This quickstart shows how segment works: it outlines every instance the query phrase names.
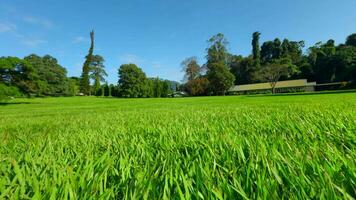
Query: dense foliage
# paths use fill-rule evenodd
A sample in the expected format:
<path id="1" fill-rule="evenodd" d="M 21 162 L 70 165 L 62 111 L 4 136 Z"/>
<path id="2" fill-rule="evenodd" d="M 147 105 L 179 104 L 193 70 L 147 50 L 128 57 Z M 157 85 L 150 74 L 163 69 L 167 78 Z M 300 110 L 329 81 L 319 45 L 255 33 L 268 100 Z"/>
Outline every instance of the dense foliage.
<path id="1" fill-rule="evenodd" d="M 191 95 L 209 95 L 213 94 L 218 95 L 224 94 L 232 85 L 232 80 L 236 85 L 264 82 L 266 81 L 273 85 L 279 80 L 297 79 L 301 78 L 319 83 L 340 82 L 348 82 L 349 87 L 356 87 L 355 79 L 356 75 L 356 34 L 352 34 L 346 38 L 345 44 L 335 45 L 334 41 L 330 40 L 325 43 L 319 42 L 309 48 L 303 54 L 303 49 L 305 48 L 304 41 L 291 41 L 287 39 L 280 40 L 278 37 L 272 41 L 264 41 L 260 48 L 259 42 L 261 33 L 255 31 L 252 36 L 252 54 L 246 57 L 239 55 L 233 55 L 228 52 L 226 47 L 228 43 L 226 38 L 221 33 L 214 36 L 208 41 L 209 47 L 207 50 L 206 62 L 200 69 L 194 71 L 199 72 L 192 80 L 191 71 L 187 70 L 187 61 L 191 61 L 191 59 L 184 60 L 183 70 L 185 73 L 185 77 L 190 77 L 190 79 L 185 78 L 185 82 L 184 89 Z M 203 88 L 201 78 L 206 77 L 209 81 L 209 87 L 205 87 L 204 91 L 197 92 L 196 88 Z M 232 77 L 228 70 L 234 75 Z"/>
<path id="2" fill-rule="evenodd" d="M 134 64 L 125 64 L 121 65 L 118 72 L 119 74 L 118 88 L 120 97 L 127 97 L 131 98 L 144 97 L 167 97 L 176 89 L 170 87 L 170 81 L 164 80 L 157 78 L 147 78 L 145 73 L 138 67 Z"/>
<path id="3" fill-rule="evenodd" d="M 35 80 L 37 88 L 36 94 L 41 96 L 42 95 L 47 95 L 56 96 L 64 94 L 68 94 L 69 87 L 68 82 L 67 75 L 66 77 L 67 72 L 65 68 L 58 64 L 56 59 L 48 55 L 41 57 L 33 54 L 24 58 L 23 60 L 30 64 L 34 68 L 34 72 L 37 76 Z"/>
<path id="4" fill-rule="evenodd" d="M 171 99 L 123 99 L 119 100 L 111 98 L 56 98 L 21 100 L 29 103 L 3 106 L 0 111 L 0 199 L 351 199 L 355 196 L 356 164 L 355 125 L 356 93 L 337 94 L 249 97 L 238 96 Z"/>

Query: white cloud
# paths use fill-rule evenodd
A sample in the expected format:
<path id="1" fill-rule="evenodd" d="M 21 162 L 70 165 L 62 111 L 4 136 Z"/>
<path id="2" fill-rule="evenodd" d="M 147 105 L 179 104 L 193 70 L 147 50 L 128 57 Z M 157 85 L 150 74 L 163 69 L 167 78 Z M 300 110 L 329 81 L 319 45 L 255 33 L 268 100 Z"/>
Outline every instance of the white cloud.
<path id="1" fill-rule="evenodd" d="M 145 62 L 145 60 L 136 55 L 132 54 L 124 54 L 126 55 L 121 55 L 119 58 L 122 62 L 127 63 L 132 63 L 137 64 Z"/>
<path id="2" fill-rule="evenodd" d="M 12 31 L 16 30 L 16 25 L 11 23 L 4 22 L 0 22 L 0 33 L 3 33 Z"/>
<path id="3" fill-rule="evenodd" d="M 89 43 L 90 41 L 88 40 L 90 39 L 85 37 L 79 36 L 75 38 L 74 37 L 73 43 Z"/>
<path id="4" fill-rule="evenodd" d="M 44 18 L 40 18 L 31 16 L 25 16 L 27 17 L 23 17 L 23 21 L 24 21 L 30 24 L 39 25 L 45 28 L 49 28 L 48 29 L 53 27 L 54 26 L 53 22 L 49 20 Z"/>
<path id="5" fill-rule="evenodd" d="M 155 69 L 160 68 L 162 67 L 162 63 L 159 61 L 155 61 L 151 62 L 152 69 L 153 68 L 157 68 Z"/>
<path id="6" fill-rule="evenodd" d="M 40 39 L 28 38 L 23 38 L 21 41 L 21 43 L 27 46 L 32 47 L 36 47 L 42 44 L 46 44 L 48 42 L 45 40 Z"/>

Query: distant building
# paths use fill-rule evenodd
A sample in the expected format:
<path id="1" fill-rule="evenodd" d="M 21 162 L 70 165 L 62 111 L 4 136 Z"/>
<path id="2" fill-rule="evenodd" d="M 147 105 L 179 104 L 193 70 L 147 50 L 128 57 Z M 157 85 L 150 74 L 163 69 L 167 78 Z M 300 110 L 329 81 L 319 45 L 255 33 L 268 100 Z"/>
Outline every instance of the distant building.
<path id="1" fill-rule="evenodd" d="M 185 92 L 183 91 L 176 91 L 174 92 L 168 96 L 175 97 L 184 97 L 189 95 Z"/>
<path id="2" fill-rule="evenodd" d="M 290 91 L 297 92 L 311 92 L 315 91 L 316 83 L 317 82 L 307 82 L 307 79 L 297 79 L 299 80 L 278 81 L 276 84 L 275 88 L 275 92 L 277 93 L 292 92 Z M 232 87 L 229 89 L 229 93 L 243 93 L 256 92 L 256 93 L 260 92 L 269 91 L 272 89 L 270 83 L 258 83 L 254 84 L 238 85 Z"/>

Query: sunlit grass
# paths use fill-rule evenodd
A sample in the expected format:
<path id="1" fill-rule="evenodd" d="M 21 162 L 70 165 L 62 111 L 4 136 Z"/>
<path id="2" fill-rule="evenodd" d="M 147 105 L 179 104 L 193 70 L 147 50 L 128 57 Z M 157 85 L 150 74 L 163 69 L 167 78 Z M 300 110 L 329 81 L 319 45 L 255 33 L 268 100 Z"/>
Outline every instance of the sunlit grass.
<path id="1" fill-rule="evenodd" d="M 356 93 L 315 95 L 266 97 L 214 97 L 167 99 L 121 99 L 86 97 L 76 98 L 54 98 L 25 100 L 16 100 L 27 104 L 10 104 L 0 106 L 0 199 L 25 199 L 29 198 L 46 199 L 175 199 L 261 199 L 356 198 Z"/>

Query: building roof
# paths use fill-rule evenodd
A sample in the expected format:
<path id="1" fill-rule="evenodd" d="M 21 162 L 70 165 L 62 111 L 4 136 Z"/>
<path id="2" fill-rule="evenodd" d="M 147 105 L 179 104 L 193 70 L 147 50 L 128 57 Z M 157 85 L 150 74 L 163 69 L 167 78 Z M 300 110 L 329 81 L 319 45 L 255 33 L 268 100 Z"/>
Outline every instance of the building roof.
<path id="1" fill-rule="evenodd" d="M 248 91 L 255 90 L 264 90 L 271 89 L 271 87 L 270 83 L 256 83 L 258 84 L 254 84 L 238 85 L 234 86 L 229 89 L 229 92 Z M 279 81 L 276 84 L 275 88 L 285 88 L 296 87 L 315 86 L 316 84 L 316 82 L 307 82 L 307 79 L 299 79 L 297 80 Z"/>

